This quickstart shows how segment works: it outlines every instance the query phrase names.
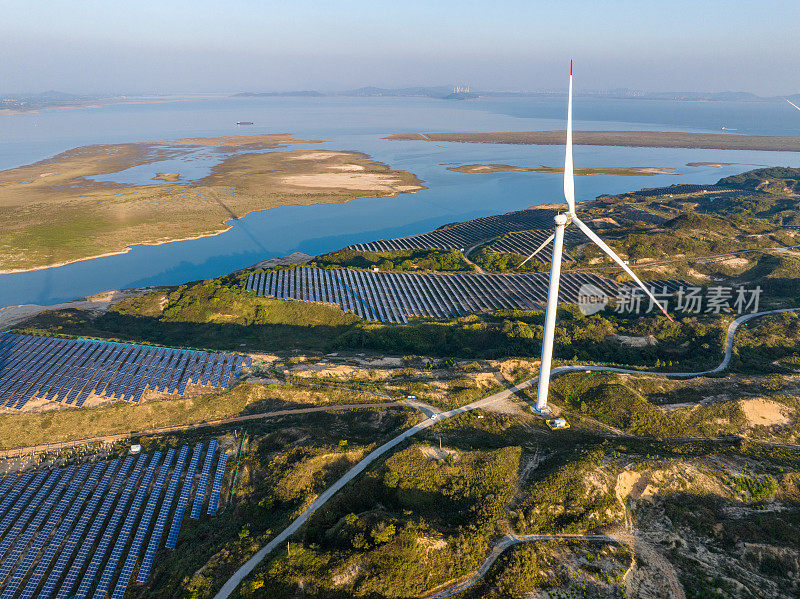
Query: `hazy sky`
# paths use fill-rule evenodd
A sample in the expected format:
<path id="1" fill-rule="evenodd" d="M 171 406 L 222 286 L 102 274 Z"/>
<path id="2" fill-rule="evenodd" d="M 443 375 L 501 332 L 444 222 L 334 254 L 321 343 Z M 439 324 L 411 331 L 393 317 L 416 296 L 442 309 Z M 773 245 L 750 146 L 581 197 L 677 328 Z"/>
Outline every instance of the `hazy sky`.
<path id="1" fill-rule="evenodd" d="M 705 91 L 740 90 L 766 94 L 784 94 L 800 92 L 800 0 L 681 0 L 595 1 L 347 0 L 0 0 L 3 18 L 0 22 L 1 93 L 39 91 L 158 93 L 260 91 L 299 89 L 341 90 L 365 85 L 394 86 L 468 83 L 475 89 L 533 90 L 563 87 L 568 59 L 576 59 L 577 88 L 607 89 L 621 87 L 658 91 L 693 90 Z"/>

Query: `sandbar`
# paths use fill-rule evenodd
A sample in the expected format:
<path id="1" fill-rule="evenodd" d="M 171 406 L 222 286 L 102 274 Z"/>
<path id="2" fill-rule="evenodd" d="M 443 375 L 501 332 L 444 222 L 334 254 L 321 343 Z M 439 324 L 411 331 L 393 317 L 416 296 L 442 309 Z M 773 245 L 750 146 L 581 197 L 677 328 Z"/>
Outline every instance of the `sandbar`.
<path id="1" fill-rule="evenodd" d="M 575 145 L 688 148 L 707 149 L 774 151 L 800 151 L 800 137 L 780 136 L 753 136 L 749 135 L 643 131 L 574 131 L 573 140 Z M 538 145 L 563 145 L 565 141 L 565 132 L 560 131 L 543 131 L 436 133 L 395 133 L 383 139 L 395 140 L 444 141 L 448 142 Z"/>
<path id="2" fill-rule="evenodd" d="M 637 176 L 650 176 L 666 174 L 671 175 L 678 174 L 672 169 L 661 167 L 587 167 L 583 168 L 575 168 L 573 173 L 577 176 L 606 175 Z M 526 167 L 501 164 L 467 164 L 448 167 L 447 170 L 465 173 L 489 173 L 512 172 L 553 173 L 563 173 L 563 168 L 542 166 L 538 167 Z"/>

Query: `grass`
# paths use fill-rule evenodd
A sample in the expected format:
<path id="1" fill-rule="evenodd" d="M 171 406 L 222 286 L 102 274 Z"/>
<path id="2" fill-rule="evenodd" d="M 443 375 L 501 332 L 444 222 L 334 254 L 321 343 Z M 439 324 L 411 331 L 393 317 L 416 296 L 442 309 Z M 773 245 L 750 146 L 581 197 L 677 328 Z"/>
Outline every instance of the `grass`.
<path id="1" fill-rule="evenodd" d="M 520 447 L 508 447 L 497 450 L 460 451 L 453 459 L 430 459 L 421 449 L 434 449 L 426 444 L 415 444 L 387 458 L 385 463 L 347 487 L 313 517 L 299 544 L 294 542 L 290 556 L 283 552 L 258 568 L 243 586 L 241 597 L 289 597 L 300 583 L 307 597 L 415 597 L 452 578 L 464 575 L 481 562 L 512 493 L 520 458 Z"/>
<path id="2" fill-rule="evenodd" d="M 383 252 L 361 251 L 349 249 L 345 249 L 319 256 L 308 266 L 330 267 L 335 268 L 341 267 L 364 268 L 370 269 L 376 267 L 383 271 L 473 271 L 474 267 L 465 261 L 460 251 L 456 250 L 400 250 Z"/>
<path id="3" fill-rule="evenodd" d="M 162 291 L 118 303 L 107 313 L 96 317 L 84 311 L 74 310 L 41 313 L 19 327 L 28 332 L 79 335 L 198 348 L 252 351 L 282 351 L 298 349 L 309 351 L 369 350 L 398 355 L 498 358 L 509 356 L 538 356 L 540 349 L 543 312 L 508 310 L 438 321 L 418 321 L 405 326 L 367 322 L 336 307 L 308 302 L 263 298 L 242 290 L 245 273 L 181 286 L 173 292 Z M 718 363 L 727 319 L 715 316 L 687 317 L 673 323 L 654 316 L 634 317 L 601 314 L 585 317 L 575 307 L 567 306 L 560 310 L 556 355 L 567 359 L 647 365 L 666 364 L 676 369 L 709 367 Z M 659 343 L 643 348 L 630 348 L 615 340 L 615 335 L 654 336 Z"/>
<path id="4" fill-rule="evenodd" d="M 0 172 L 0 272 L 35 269 L 121 251 L 134 244 L 153 244 L 221 233 L 229 228 L 225 221 L 242 217 L 250 212 L 286 205 L 306 205 L 348 201 L 357 197 L 395 195 L 403 191 L 419 189 L 419 182 L 413 174 L 394 170 L 357 152 L 326 152 L 316 157 L 310 151 L 264 152 L 291 143 L 318 142 L 322 140 L 294 140 L 288 135 L 265 135 L 90 146 L 69 150 L 47 160 Z M 205 179 L 157 184 L 127 185 L 92 180 L 96 177 L 165 159 L 186 157 L 199 146 L 214 147 L 222 153 L 222 160 Z M 314 180 L 312 187 L 303 183 L 316 175 L 345 176 L 337 167 L 361 168 L 348 174 L 348 179 Z M 249 153 L 231 154 L 235 150 L 253 150 Z"/>
<path id="5" fill-rule="evenodd" d="M 117 402 L 97 407 L 77 409 L 68 408 L 48 411 L 5 413 L 0 415 L 0 426 L 4 431 L 0 444 L 0 449 L 9 449 L 47 443 L 57 443 L 95 437 L 125 434 L 134 431 L 196 423 L 274 410 L 356 403 L 374 403 L 381 400 L 372 394 L 345 388 L 338 389 L 267 385 L 256 383 L 242 383 L 225 392 L 214 392 L 150 401 L 139 404 L 128 402 Z"/>
<path id="6" fill-rule="evenodd" d="M 236 487 L 232 494 L 231 508 L 224 508 L 217 517 L 184 521 L 176 551 L 160 550 L 147 585 L 130 585 L 125 595 L 136 598 L 208 597 L 212 595 L 232 573 L 272 536 L 283 528 L 325 488 L 342 475 L 360 455 L 417 421 L 413 413 L 380 413 L 364 410 L 345 414 L 317 414 L 249 424 Z M 148 451 L 186 441 L 171 435 L 148 441 Z M 229 443 L 238 446 L 240 434 Z M 229 481 L 224 488 L 227 496 Z M 227 434 L 222 430 L 217 435 Z"/>

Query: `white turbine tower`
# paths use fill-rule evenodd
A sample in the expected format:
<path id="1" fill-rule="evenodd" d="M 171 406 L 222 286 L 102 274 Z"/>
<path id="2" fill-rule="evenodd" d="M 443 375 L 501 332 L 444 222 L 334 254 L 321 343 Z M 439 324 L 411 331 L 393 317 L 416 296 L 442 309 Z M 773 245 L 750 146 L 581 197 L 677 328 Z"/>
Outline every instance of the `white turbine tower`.
<path id="1" fill-rule="evenodd" d="M 547 411 L 547 401 L 550 377 L 555 325 L 557 309 L 564 234 L 566 226 L 572 222 L 593 242 L 623 269 L 661 310 L 667 318 L 672 319 L 663 306 L 621 258 L 598 236 L 576 216 L 572 147 L 572 106 L 573 86 L 572 61 L 570 67 L 564 176 L 564 193 L 567 205 L 567 213 L 555 215 L 555 232 L 528 259 L 537 253 L 551 240 L 553 241 L 552 255 L 541 359 L 536 408 L 537 411 L 543 413 Z"/>

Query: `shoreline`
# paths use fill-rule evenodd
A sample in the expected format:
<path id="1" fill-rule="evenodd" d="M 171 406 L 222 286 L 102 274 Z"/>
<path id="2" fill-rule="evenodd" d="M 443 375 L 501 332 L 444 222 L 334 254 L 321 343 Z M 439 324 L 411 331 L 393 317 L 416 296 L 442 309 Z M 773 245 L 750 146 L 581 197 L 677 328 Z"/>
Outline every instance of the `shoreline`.
<path id="1" fill-rule="evenodd" d="M 116 238 L 103 238 L 93 230 L 89 232 L 99 239 L 98 243 L 88 243 L 95 238 L 84 235 L 82 243 L 63 252 L 44 252 L 22 259 L 9 260 L 0 267 L 0 276 L 29 273 L 127 253 L 137 246 L 156 246 L 217 236 L 229 231 L 235 221 L 254 213 L 287 206 L 309 206 L 348 202 L 354 199 L 391 197 L 426 189 L 424 182 L 411 173 L 396 170 L 362 152 L 335 150 L 285 150 L 292 143 L 325 143 L 325 140 L 294 140 L 290 133 L 191 138 L 75 148 L 32 164 L 1 171 L 8 183 L 4 188 L 12 208 L 32 202 L 31 193 L 36 191 L 43 206 L 47 202 L 68 216 L 67 225 L 77 218 L 77 209 L 89 199 L 118 201 L 115 196 L 125 196 L 118 204 L 131 211 L 139 211 L 148 219 L 146 228 L 138 231 L 122 226 Z M 143 152 L 148 148 L 158 148 L 163 144 L 178 148 L 180 154 L 196 147 L 209 147 L 240 152 L 222 158 L 202 179 L 180 183 L 180 173 L 156 173 L 155 179 L 178 179 L 167 185 L 140 184 L 129 185 L 110 182 L 85 182 L 85 170 L 92 167 L 92 173 L 115 172 L 157 160 Z M 190 227 L 171 226 L 185 216 L 188 212 L 193 219 Z M 153 212 L 153 202 L 168 212 L 167 216 Z M 272 152 L 251 152 L 262 147 Z M 32 192 L 25 186 L 33 182 Z M 215 196 L 223 192 L 222 201 Z M 56 231 L 61 224 L 52 223 Z"/>
<path id="2" fill-rule="evenodd" d="M 574 176 L 595 176 L 599 175 L 618 176 L 644 176 L 667 175 L 678 175 L 675 168 L 665 167 L 580 167 L 574 169 Z M 516 166 L 504 164 L 462 164 L 462 165 L 446 167 L 448 171 L 475 174 L 499 173 L 516 172 L 559 174 L 563 173 L 563 167 L 549 167 L 545 166 L 535 167 Z"/>
<path id="3" fill-rule="evenodd" d="M 664 132 L 656 131 L 573 131 L 573 143 L 577 145 L 698 149 L 800 152 L 800 136 L 773 136 L 709 133 Z M 395 140 L 466 143 L 480 143 L 534 145 L 565 145 L 565 131 L 549 131 L 472 132 L 436 133 L 397 132 L 381 139 Z"/>
<path id="4" fill-rule="evenodd" d="M 119 255 L 123 255 L 128 253 L 138 246 L 147 246 L 154 247 L 167 244 L 198 240 L 223 234 L 233 229 L 233 224 L 228 224 L 226 228 L 213 232 L 182 238 L 163 241 L 137 243 L 120 250 L 43 266 L 24 269 L 0 270 L 0 276 L 26 273 L 62 267 L 81 262 Z M 286 204 L 269 208 L 250 210 L 234 220 L 240 220 L 253 213 L 264 212 L 285 207 L 309 207 L 326 205 L 332 203 L 346 204 L 354 200 L 368 198 L 373 196 L 359 196 L 340 202 L 325 202 L 310 204 Z M 411 191 L 398 190 L 373 198 L 377 199 L 394 197 L 406 193 L 417 193 L 428 188 L 420 184 L 419 189 Z M 224 221 L 228 223 L 233 221 Z"/>
<path id="5" fill-rule="evenodd" d="M 230 224 L 226 229 L 217 232 L 178 239 L 156 242 L 149 242 L 137 243 L 126 247 L 121 250 L 66 261 L 43 266 L 23 269 L 7 270 L 0 270 L 0 276 L 6 275 L 19 274 L 62 267 L 81 262 L 114 256 L 127 254 L 137 246 L 149 246 L 153 247 L 163 245 L 170 243 L 175 243 L 200 239 L 207 237 L 212 237 L 229 231 L 232 227 Z"/>
<path id="6" fill-rule="evenodd" d="M 126 101 L 113 101 L 105 102 L 101 101 L 86 104 L 57 106 L 44 106 L 33 108 L 27 110 L 21 109 L 0 109 L 0 116 L 17 116 L 31 114 L 35 114 L 46 111 L 55 110 L 84 109 L 92 109 L 107 106 L 133 104 L 154 104 L 180 102 L 199 101 L 201 99 L 189 98 L 174 98 L 161 100 L 155 99 L 149 100 L 145 99 Z"/>

